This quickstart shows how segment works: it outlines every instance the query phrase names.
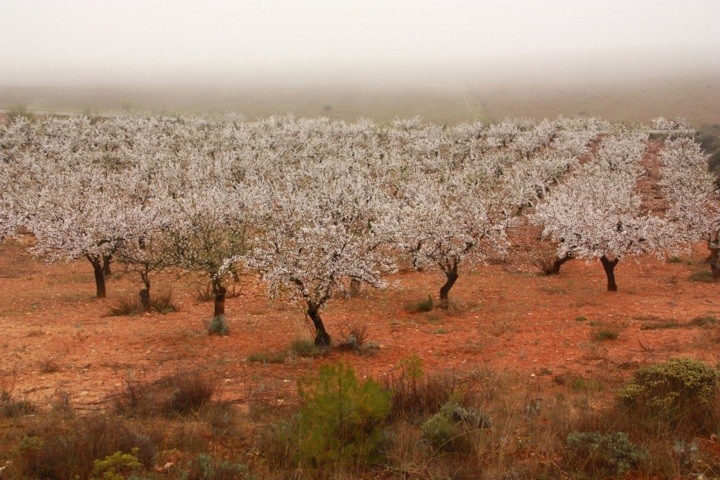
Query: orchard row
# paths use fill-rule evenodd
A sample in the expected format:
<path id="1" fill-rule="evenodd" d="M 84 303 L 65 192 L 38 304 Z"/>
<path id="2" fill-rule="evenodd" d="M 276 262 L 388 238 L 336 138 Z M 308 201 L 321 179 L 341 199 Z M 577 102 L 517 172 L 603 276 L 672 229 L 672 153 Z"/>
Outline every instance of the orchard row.
<path id="1" fill-rule="evenodd" d="M 416 118 L 380 125 L 364 119 L 354 123 L 278 116 L 255 122 L 202 118 L 126 118 L 52 117 L 34 121 L 20 116 L 0 127 L 0 240 L 24 229 L 34 235 L 33 254 L 50 262 L 86 258 L 93 266 L 98 297 L 105 296 L 105 273 L 115 261 L 137 272 L 143 283 L 140 299 L 148 307 L 154 273 L 173 267 L 207 275 L 215 296 L 214 315 L 223 315 L 227 284 L 241 265 L 259 272 L 272 295 L 282 295 L 300 303 L 316 328 L 316 344 L 327 345 L 330 341 L 319 313 L 336 292 L 359 282 L 382 288 L 385 277 L 403 257 L 416 268 L 439 268 L 447 278 L 438 295 L 444 304 L 462 268 L 508 253 L 508 231 L 520 225 L 534 224 L 542 227 L 543 237 L 557 244 L 557 263 L 570 258 L 601 259 L 611 291 L 617 289 L 613 269 L 620 259 L 646 253 L 664 255 L 704 239 L 714 253 L 713 270 L 720 276 L 720 208 L 705 156 L 693 138 L 694 132 L 679 122 L 658 119 L 646 126 L 613 125 L 597 119 L 510 120 L 495 125 L 463 124 L 451 127 L 423 123 Z"/>

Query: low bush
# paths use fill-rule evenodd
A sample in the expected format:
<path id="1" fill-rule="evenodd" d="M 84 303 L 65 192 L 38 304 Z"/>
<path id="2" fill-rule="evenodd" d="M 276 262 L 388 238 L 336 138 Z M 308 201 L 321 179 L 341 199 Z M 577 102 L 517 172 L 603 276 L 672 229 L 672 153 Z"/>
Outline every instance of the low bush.
<path id="1" fill-rule="evenodd" d="M 138 382 L 131 378 L 127 380 L 125 391 L 115 398 L 115 404 L 118 411 L 125 414 L 141 416 L 160 415 L 185 415 L 199 411 L 203 407 L 209 404 L 214 393 L 215 387 L 214 380 L 198 371 L 194 372 L 183 372 L 148 383 Z"/>
<path id="2" fill-rule="evenodd" d="M 156 453 L 156 447 L 150 438 L 141 434 L 120 418 L 98 415 L 87 417 L 78 417 L 69 421 L 54 417 L 49 417 L 29 428 L 25 436 L 16 448 L 16 456 L 13 463 L 19 478 L 39 478 L 47 480 L 64 480 L 76 478 L 88 478 L 92 475 L 98 458 L 107 460 L 102 465 L 110 466 L 115 459 L 119 462 L 121 453 L 114 457 L 115 452 L 133 452 L 132 456 L 145 468 L 152 468 Z M 118 477 L 99 477 L 112 479 Z"/>
<path id="3" fill-rule="evenodd" d="M 56 360 L 52 358 L 44 359 L 40 364 L 40 373 L 45 374 L 56 373 L 60 371 L 60 367 Z"/>
<path id="4" fill-rule="evenodd" d="M 633 412 L 647 418 L 658 418 L 668 422 L 672 425 L 688 425 L 705 430 L 716 428 L 718 419 L 718 381 L 720 374 L 717 369 L 695 360 L 684 358 L 679 358 L 637 370 L 632 381 L 621 390 L 620 397 Z"/>
<path id="5" fill-rule="evenodd" d="M 367 342 L 368 338 L 368 329 L 366 325 L 353 324 L 345 327 L 342 336 L 345 339 L 337 346 L 343 350 L 349 350 L 360 351 Z"/>
<path id="6" fill-rule="evenodd" d="M 437 449 L 450 452 L 467 452 L 471 450 L 473 443 L 470 438 L 482 428 L 490 428 L 492 423 L 490 417 L 474 408 L 461 406 L 461 397 L 455 393 L 441 408 L 439 412 L 435 414 L 422 424 L 421 429 L 423 436 L 429 440 Z"/>
<path id="7" fill-rule="evenodd" d="M 613 476 L 620 477 L 640 464 L 648 460 L 649 456 L 648 451 L 631 442 L 627 434 L 623 432 L 613 432 L 605 434 L 598 432 L 571 432 L 567 438 L 567 445 L 569 452 L 569 462 L 576 468 L 589 474 L 594 475 L 598 478 L 607 478 Z"/>

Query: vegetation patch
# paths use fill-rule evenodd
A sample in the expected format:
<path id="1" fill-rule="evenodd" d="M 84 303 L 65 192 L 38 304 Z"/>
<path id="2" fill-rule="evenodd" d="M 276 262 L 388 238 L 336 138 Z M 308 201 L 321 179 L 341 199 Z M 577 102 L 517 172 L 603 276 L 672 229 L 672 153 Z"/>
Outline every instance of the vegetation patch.
<path id="1" fill-rule="evenodd" d="M 382 435 L 381 427 L 391 408 L 390 394 L 377 383 L 370 379 L 359 382 L 352 367 L 341 364 L 321 366 L 318 378 L 302 380 L 299 384 L 299 392 L 302 402 L 301 408 L 293 423 L 280 425 L 275 431 L 277 441 L 285 445 L 285 450 L 292 453 L 294 459 L 299 464 L 315 467 L 338 463 L 366 463 L 377 457 Z"/>
<path id="2" fill-rule="evenodd" d="M 611 432 L 607 433 L 595 432 L 571 432 L 567 438 L 567 446 L 569 451 L 570 461 L 575 467 L 587 473 L 592 474 L 600 478 L 620 477 L 630 470 L 647 461 L 649 457 L 648 451 L 631 442 L 627 434 L 623 432 Z"/>
<path id="3" fill-rule="evenodd" d="M 720 376 L 717 369 L 695 360 L 684 358 L 679 358 L 637 370 L 632 381 L 621 390 L 620 397 L 634 412 L 645 418 L 659 418 L 674 424 L 688 424 L 701 428 L 717 425 L 718 380 Z"/>

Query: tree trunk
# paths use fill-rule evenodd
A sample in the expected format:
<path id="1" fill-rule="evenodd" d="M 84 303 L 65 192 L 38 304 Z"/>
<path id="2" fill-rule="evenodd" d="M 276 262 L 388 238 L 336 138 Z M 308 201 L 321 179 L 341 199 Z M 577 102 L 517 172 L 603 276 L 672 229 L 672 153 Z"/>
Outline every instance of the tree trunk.
<path id="1" fill-rule="evenodd" d="M 458 269 L 457 262 L 455 262 L 450 270 L 446 270 L 445 273 L 447 280 L 445 284 L 441 287 L 440 292 L 440 306 L 444 308 L 448 306 L 449 301 L 448 296 L 450 290 L 456 281 L 458 277 Z"/>
<path id="2" fill-rule="evenodd" d="M 318 310 L 319 309 L 310 303 L 306 312 L 312 321 L 316 330 L 316 334 L 314 342 L 316 346 L 324 348 L 330 346 L 331 342 L 331 339 L 329 335 L 326 331 Z"/>
<path id="3" fill-rule="evenodd" d="M 102 267 L 103 269 L 103 273 L 106 278 L 111 276 L 112 275 L 111 266 L 112 255 L 108 255 L 110 256 L 103 256 L 103 263 Z"/>
<path id="4" fill-rule="evenodd" d="M 150 312 L 152 307 L 151 302 L 151 294 L 150 296 L 151 283 L 149 277 L 149 272 L 147 271 L 148 265 L 145 265 L 146 270 L 139 272 L 145 288 L 141 289 L 139 292 L 140 301 L 142 305 L 145 312 Z"/>
<path id="5" fill-rule="evenodd" d="M 215 296 L 214 301 L 214 316 L 216 317 L 225 314 L 225 308 L 226 288 L 220 284 L 213 283 L 213 291 Z"/>
<path id="6" fill-rule="evenodd" d="M 619 259 L 617 258 L 611 261 L 607 257 L 603 255 L 600 259 L 606 274 L 607 278 L 607 291 L 617 291 L 617 286 L 615 281 L 614 270 L 615 266 L 619 263 Z"/>
<path id="7" fill-rule="evenodd" d="M 94 274 L 96 286 L 96 298 L 106 298 L 106 288 L 105 277 L 103 269 L 103 263 L 98 259 L 92 259 L 88 257 L 93 267 Z"/>
<path id="8" fill-rule="evenodd" d="M 560 273 L 560 269 L 563 264 L 568 261 L 572 259 L 572 255 L 568 254 L 561 258 L 556 258 L 551 269 L 550 274 L 551 275 L 556 275 Z"/>
<path id="9" fill-rule="evenodd" d="M 139 291 L 139 296 L 141 304 L 143 308 L 144 312 L 151 312 L 151 306 L 150 293 L 148 289 L 144 288 Z"/>
<path id="10" fill-rule="evenodd" d="M 712 273 L 714 279 L 720 279 L 720 248 L 711 248 L 711 254 L 706 261 L 709 263 Z"/>

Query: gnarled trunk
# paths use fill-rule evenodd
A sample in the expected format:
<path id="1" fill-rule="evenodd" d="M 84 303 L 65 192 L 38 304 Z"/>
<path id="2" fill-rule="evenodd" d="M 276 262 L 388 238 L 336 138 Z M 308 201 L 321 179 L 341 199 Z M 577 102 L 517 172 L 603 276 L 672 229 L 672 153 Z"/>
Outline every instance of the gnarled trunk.
<path id="1" fill-rule="evenodd" d="M 93 267 L 94 276 L 96 285 L 96 298 L 106 298 L 106 287 L 105 278 L 102 261 L 99 259 L 88 256 L 88 260 L 89 260 Z"/>
<path id="2" fill-rule="evenodd" d="M 316 346 L 324 348 L 330 346 L 331 342 L 331 339 L 324 326 L 317 307 L 308 301 L 308 307 L 306 312 L 312 321 L 316 331 L 316 334 L 314 342 Z"/>
<path id="3" fill-rule="evenodd" d="M 600 259 L 606 274 L 607 278 L 607 291 L 617 291 L 617 286 L 615 281 L 614 270 L 619 261 L 618 257 L 613 260 L 609 260 L 604 254 Z"/>
<path id="4" fill-rule="evenodd" d="M 566 254 L 564 257 L 560 258 L 556 258 L 554 262 L 550 271 L 550 275 L 556 275 L 560 273 L 560 269 L 563 264 L 572 259 L 572 257 L 570 254 Z"/>
<path id="5" fill-rule="evenodd" d="M 225 287 L 221 284 L 219 282 L 213 281 L 214 304 L 214 316 L 216 317 L 225 314 L 225 300 L 227 291 Z"/>
<path id="6" fill-rule="evenodd" d="M 456 281 L 458 277 L 458 269 L 457 262 L 455 262 L 452 267 L 444 272 L 446 276 L 446 283 L 441 287 L 440 292 L 440 307 L 447 307 L 449 302 L 448 296 L 450 290 Z"/>

